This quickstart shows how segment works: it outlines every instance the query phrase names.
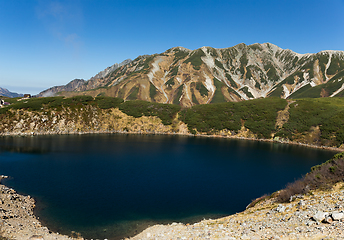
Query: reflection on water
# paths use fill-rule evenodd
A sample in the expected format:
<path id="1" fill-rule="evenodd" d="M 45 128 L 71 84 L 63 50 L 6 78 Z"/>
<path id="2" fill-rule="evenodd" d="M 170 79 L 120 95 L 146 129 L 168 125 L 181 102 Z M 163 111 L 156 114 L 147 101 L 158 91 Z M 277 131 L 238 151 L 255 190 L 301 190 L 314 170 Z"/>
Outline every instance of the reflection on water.
<path id="1" fill-rule="evenodd" d="M 150 225 L 157 223 L 170 223 L 174 221 L 194 222 L 206 218 L 223 216 L 244 210 L 247 204 L 253 199 L 267 193 L 271 193 L 282 188 L 288 183 L 308 172 L 311 166 L 318 164 L 332 157 L 334 152 L 282 144 L 239 140 L 204 138 L 177 136 L 162 136 L 106 134 L 102 135 L 80 135 L 17 137 L 0 137 L 0 174 L 12 176 L 5 183 L 22 193 L 32 195 L 38 200 L 36 211 L 40 218 L 50 229 L 66 234 L 75 231 L 88 238 L 100 238 L 117 239 L 133 235 Z"/>

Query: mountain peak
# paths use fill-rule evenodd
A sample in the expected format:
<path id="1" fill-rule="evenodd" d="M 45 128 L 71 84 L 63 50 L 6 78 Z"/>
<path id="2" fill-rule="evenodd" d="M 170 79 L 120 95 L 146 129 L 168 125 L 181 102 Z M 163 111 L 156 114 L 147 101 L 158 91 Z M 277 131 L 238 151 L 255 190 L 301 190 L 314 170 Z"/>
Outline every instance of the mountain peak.
<path id="1" fill-rule="evenodd" d="M 22 97 L 23 95 L 24 94 L 20 94 L 12 92 L 11 93 L 8 89 L 4 88 L 1 88 L 0 86 L 0 96 L 8 97 L 12 98 L 17 97 Z"/>
<path id="2" fill-rule="evenodd" d="M 283 98 L 337 96 L 344 96 L 343 76 L 344 72 L 344 58 L 336 55 L 343 56 L 342 52 L 332 51 L 326 51 L 316 54 L 299 54 L 287 49 L 283 49 L 269 42 L 248 45 L 241 43 L 233 47 L 218 49 L 207 46 L 192 50 L 181 47 L 174 47 L 160 54 L 139 56 L 134 61 L 128 60 L 107 68 L 73 90 L 75 92 L 65 92 L 61 95 L 68 96 L 81 95 L 85 94 L 95 96 L 101 95 L 119 97 L 128 100 L 138 99 L 147 101 L 179 104 L 185 107 L 189 107 L 198 104 L 204 104 L 231 101 L 240 101 L 257 98 L 273 96 Z"/>

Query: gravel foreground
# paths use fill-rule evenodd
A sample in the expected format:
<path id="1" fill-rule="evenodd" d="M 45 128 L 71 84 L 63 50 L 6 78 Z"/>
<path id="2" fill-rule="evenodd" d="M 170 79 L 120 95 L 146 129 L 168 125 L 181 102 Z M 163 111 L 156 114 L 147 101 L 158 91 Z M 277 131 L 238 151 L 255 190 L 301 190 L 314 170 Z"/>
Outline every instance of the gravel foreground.
<path id="1" fill-rule="evenodd" d="M 344 239 L 344 183 L 338 183 L 331 191 L 325 191 L 316 190 L 305 196 L 295 196 L 293 202 L 282 204 L 276 203 L 274 199 L 267 199 L 262 201 L 240 213 L 215 220 L 204 220 L 198 223 L 192 224 L 173 223 L 169 225 L 156 225 L 148 228 L 138 235 L 129 239 L 133 240 L 146 239 L 174 239 L 178 240 L 189 239 L 262 239 Z M 48 228 L 42 226 L 37 217 L 33 215 L 33 210 L 35 206 L 35 200 L 29 196 L 24 196 L 17 193 L 12 189 L 0 184 L 0 235 L 0 239 L 37 240 L 55 240 L 76 239 L 80 240 L 85 239 L 79 236 L 70 237 L 50 232 Z"/>
<path id="2" fill-rule="evenodd" d="M 176 239 L 180 240 L 187 239 L 245 239 L 249 240 L 262 239 L 344 239 L 344 183 L 339 183 L 330 191 L 325 192 L 317 190 L 306 196 L 296 196 L 292 202 L 283 204 L 276 203 L 274 199 L 265 200 L 248 209 L 243 212 L 216 220 L 205 220 L 191 225 L 187 224 L 175 223 L 168 225 L 157 225 L 149 228 L 130 240 L 149 239 Z"/>

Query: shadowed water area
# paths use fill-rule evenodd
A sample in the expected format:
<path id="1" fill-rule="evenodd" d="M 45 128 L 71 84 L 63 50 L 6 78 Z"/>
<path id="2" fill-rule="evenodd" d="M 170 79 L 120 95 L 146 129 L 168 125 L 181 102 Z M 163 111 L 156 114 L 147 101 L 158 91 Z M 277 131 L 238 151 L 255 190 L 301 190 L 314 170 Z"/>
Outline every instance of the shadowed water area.
<path id="1" fill-rule="evenodd" d="M 322 163 L 333 156 L 336 152 L 284 144 L 228 139 L 175 136 L 164 136 L 104 134 L 100 135 L 80 135 L 20 137 L 0 137 L 0 174 L 11 176 L 4 183 L 21 193 L 33 196 L 37 201 L 36 213 L 44 224 L 54 231 L 70 235 L 72 231 L 78 232 L 86 238 L 98 238 L 119 239 L 137 234 L 149 225 L 160 223 L 182 222 L 189 223 L 209 218 L 219 217 L 242 211 L 250 201 L 266 193 L 273 193 L 308 172 L 311 166 Z"/>

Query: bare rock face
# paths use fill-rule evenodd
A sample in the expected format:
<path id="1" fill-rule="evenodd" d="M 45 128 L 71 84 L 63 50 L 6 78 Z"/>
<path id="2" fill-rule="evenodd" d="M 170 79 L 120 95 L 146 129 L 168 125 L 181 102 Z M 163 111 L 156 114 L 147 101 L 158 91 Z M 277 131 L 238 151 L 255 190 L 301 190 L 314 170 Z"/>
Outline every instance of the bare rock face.
<path id="1" fill-rule="evenodd" d="M 119 63 L 116 63 L 113 65 L 109 67 L 108 67 L 91 78 L 88 80 L 93 80 L 103 78 L 110 73 L 116 70 L 116 69 L 129 63 L 133 60 L 130 59 L 127 59 L 122 62 L 118 64 Z"/>

